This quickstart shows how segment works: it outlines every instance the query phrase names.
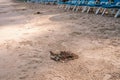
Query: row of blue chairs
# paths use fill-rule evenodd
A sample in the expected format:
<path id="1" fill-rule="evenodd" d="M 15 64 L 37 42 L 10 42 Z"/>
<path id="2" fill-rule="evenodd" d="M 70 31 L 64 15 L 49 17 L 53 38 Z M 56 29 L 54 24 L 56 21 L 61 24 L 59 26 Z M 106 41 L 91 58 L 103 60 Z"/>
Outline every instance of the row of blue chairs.
<path id="1" fill-rule="evenodd" d="M 47 3 L 53 4 L 57 4 L 59 8 L 65 8 L 65 10 L 71 10 L 72 8 L 72 11 L 76 11 L 81 10 L 83 12 L 87 12 L 88 13 L 92 10 L 96 15 L 100 13 L 102 14 L 100 15 L 104 15 L 107 11 L 107 13 L 114 14 L 114 17 L 118 17 L 120 14 L 120 0 L 63 0 L 65 1 L 61 0 L 27 0 L 27 2 L 32 2 L 36 3 L 49 4 Z"/>
<path id="2" fill-rule="evenodd" d="M 118 17 L 120 14 L 120 0 L 116 0 L 112 1 L 108 0 L 70 0 L 65 2 L 59 1 L 58 4 L 59 6 L 57 7 L 61 7 L 66 9 L 67 10 L 68 10 L 72 9 L 72 11 L 78 11 L 79 9 L 83 11 L 81 12 L 87 12 L 88 13 L 92 10 L 94 12 L 96 13 L 94 14 L 99 14 L 101 12 L 103 13 L 100 15 L 104 15 L 107 11 L 108 12 L 112 14 L 115 14 L 114 17 Z"/>

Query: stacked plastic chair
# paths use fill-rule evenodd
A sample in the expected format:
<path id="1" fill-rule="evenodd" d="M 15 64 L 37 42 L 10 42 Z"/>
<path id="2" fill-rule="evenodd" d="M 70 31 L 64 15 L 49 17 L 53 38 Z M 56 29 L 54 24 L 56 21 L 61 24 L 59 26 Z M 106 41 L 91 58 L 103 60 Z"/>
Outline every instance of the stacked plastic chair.
<path id="1" fill-rule="evenodd" d="M 120 9 L 120 0 L 115 0 L 114 2 L 107 5 L 102 6 L 103 9 L 104 7 L 104 10 L 102 14 L 103 16 L 107 10 L 111 10 L 112 12 L 112 14 L 114 14 L 116 9 Z"/>
<path id="2" fill-rule="evenodd" d="M 87 5 L 88 7 L 87 13 L 89 13 L 90 9 L 96 10 L 95 11 L 95 13 L 98 14 L 98 13 L 103 5 L 104 5 L 108 4 L 108 0 L 101 0 L 99 1 L 94 1 L 90 3 Z M 96 11 L 97 11 L 97 12 L 96 13 Z"/>
<path id="3" fill-rule="evenodd" d="M 73 10 L 74 6 L 78 3 L 78 0 L 71 0 L 67 3 L 69 4 L 66 4 L 66 8 L 64 9 L 69 10 L 72 8 Z"/>
<path id="4" fill-rule="evenodd" d="M 114 0 L 114 2 L 111 2 L 107 0 L 101 0 L 98 2 L 97 2 L 94 0 L 88 0 L 88 3 L 85 5 L 83 6 L 85 6 L 82 11 L 83 12 L 87 11 L 87 14 L 89 12 L 91 8 L 95 11 L 95 12 L 97 15 L 102 8 L 102 15 L 104 15 L 107 10 L 111 12 L 111 14 L 114 14 L 115 12 L 115 16 L 113 17 L 118 17 L 120 14 L 120 0 Z M 117 8 L 117 13 L 116 11 Z"/>
<path id="5" fill-rule="evenodd" d="M 57 3 L 59 8 L 63 8 L 67 9 L 67 4 L 70 4 L 72 0 L 58 0 L 58 2 Z"/>
<path id="6" fill-rule="evenodd" d="M 83 11 L 81 12 L 85 12 L 89 13 L 92 8 L 93 12 L 95 12 L 95 14 L 97 14 L 101 12 L 102 14 L 100 15 L 104 15 L 106 12 L 110 14 L 114 14 L 114 17 L 118 17 L 120 14 L 120 0 L 115 0 L 112 2 L 109 0 L 97 0 L 99 1 L 93 0 L 27 0 L 27 2 L 31 2 L 45 4 L 54 4 L 54 3 L 58 5 L 58 7 L 65 8 L 65 10 L 69 10 L 72 9 L 72 11 L 78 11 L 80 9 Z M 110 13 L 108 12 L 106 11 L 110 11 Z"/>
<path id="7" fill-rule="evenodd" d="M 97 15 L 100 11 L 102 8 L 102 6 L 110 4 L 109 3 L 109 1 L 107 0 L 100 0 L 100 5 L 99 3 L 100 7 L 99 5 L 95 13 Z"/>
<path id="8" fill-rule="evenodd" d="M 120 14 L 120 8 L 119 8 L 114 17 L 117 18 Z"/>
<path id="9" fill-rule="evenodd" d="M 88 0 L 86 4 L 87 5 L 83 5 L 85 6 L 82 11 L 83 12 L 87 11 L 87 13 L 89 9 L 90 11 L 90 7 L 88 6 L 92 6 L 96 4 L 96 1 L 94 0 Z"/>
<path id="10" fill-rule="evenodd" d="M 77 10 L 82 9 L 82 7 L 86 6 L 86 5 L 88 1 L 86 0 L 78 0 L 78 3 L 74 6 L 73 11 L 79 11 Z"/>

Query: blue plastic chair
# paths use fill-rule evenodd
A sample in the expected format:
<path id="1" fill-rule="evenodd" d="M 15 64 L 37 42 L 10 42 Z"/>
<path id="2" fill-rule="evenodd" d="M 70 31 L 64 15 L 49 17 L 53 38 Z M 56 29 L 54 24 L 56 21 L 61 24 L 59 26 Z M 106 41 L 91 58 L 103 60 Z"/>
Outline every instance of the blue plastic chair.
<path id="1" fill-rule="evenodd" d="M 59 0 L 48 0 L 48 3 L 53 4 L 57 4 L 57 1 Z"/>
<path id="2" fill-rule="evenodd" d="M 88 6 L 87 9 L 88 7 L 87 14 L 89 12 L 91 8 L 94 8 L 100 6 L 100 5 L 96 3 L 96 0 L 93 0 L 89 1 L 87 5 Z"/>
<path id="3" fill-rule="evenodd" d="M 95 9 L 96 14 L 98 14 L 98 13 L 102 6 L 108 4 L 108 0 L 101 0 L 98 2 L 94 1 L 94 2 L 87 5 L 88 7 L 87 13 L 89 13 L 89 12 L 91 8 Z M 96 9 L 97 9 L 97 10 L 96 11 Z"/>
<path id="4" fill-rule="evenodd" d="M 78 2 L 73 9 L 73 11 L 77 11 L 84 6 L 86 6 L 87 2 L 89 1 L 85 0 L 78 0 Z"/>
<path id="5" fill-rule="evenodd" d="M 88 6 L 93 5 L 97 2 L 94 0 L 88 0 L 86 4 L 84 6 L 82 12 L 88 11 L 86 10 L 88 9 L 89 10 L 90 7 Z"/>
<path id="6" fill-rule="evenodd" d="M 112 3 L 107 5 L 103 5 L 102 8 L 104 8 L 104 10 L 102 14 L 103 16 L 107 10 L 112 10 L 112 15 L 115 11 L 115 9 L 120 9 L 120 0 L 114 0 L 116 1 Z"/>
<path id="7" fill-rule="evenodd" d="M 67 5 L 66 3 L 66 8 L 64 9 L 68 10 L 73 7 L 78 3 L 78 0 L 71 0 Z"/>
<path id="8" fill-rule="evenodd" d="M 61 1 L 63 0 L 58 0 L 57 2 L 58 8 L 64 8 L 65 6 L 66 5 L 70 3 L 70 0 L 65 2 Z"/>
<path id="9" fill-rule="evenodd" d="M 100 11 L 102 8 L 102 6 L 107 5 L 109 4 L 109 0 L 100 0 L 100 3 L 98 7 L 97 5 L 98 8 L 95 13 L 97 15 Z"/>
<path id="10" fill-rule="evenodd" d="M 119 8 L 114 17 L 117 18 L 120 14 L 120 8 Z"/>

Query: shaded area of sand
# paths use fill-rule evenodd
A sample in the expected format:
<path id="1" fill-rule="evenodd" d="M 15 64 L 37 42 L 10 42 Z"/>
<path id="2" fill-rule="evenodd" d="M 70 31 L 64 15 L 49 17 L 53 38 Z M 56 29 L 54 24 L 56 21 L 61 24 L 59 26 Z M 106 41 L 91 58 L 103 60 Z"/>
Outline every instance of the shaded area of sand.
<path id="1" fill-rule="evenodd" d="M 9 0 L 1 0 L 0 3 L 0 80 L 120 80 L 120 19 L 116 19 L 112 17 L 103 17 L 99 15 L 96 15 L 92 14 L 67 12 L 61 9 L 56 8 L 56 6 L 44 5 L 34 4 L 18 3 L 14 3 Z M 74 60 L 67 63 L 57 63 L 51 60 L 49 52 L 50 50 L 55 51 L 57 51 L 64 50 L 73 52 L 79 55 L 79 59 Z M 40 13 L 42 14 L 33 14 L 37 12 L 38 11 L 42 12 Z"/>

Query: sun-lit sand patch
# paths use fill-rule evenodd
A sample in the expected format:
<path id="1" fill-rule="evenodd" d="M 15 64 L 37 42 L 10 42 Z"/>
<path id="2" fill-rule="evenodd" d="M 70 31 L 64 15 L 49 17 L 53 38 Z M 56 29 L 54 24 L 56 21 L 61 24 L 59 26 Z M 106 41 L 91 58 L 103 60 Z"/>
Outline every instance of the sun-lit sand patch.
<path id="1" fill-rule="evenodd" d="M 45 25 L 45 23 L 41 24 L 39 22 L 39 25 L 37 25 L 30 23 L 32 24 L 19 25 L 15 24 L 10 26 L 11 25 L 4 27 L 3 26 L 0 30 L 0 42 L 7 40 L 12 40 L 10 39 L 15 40 L 21 40 L 23 38 L 34 38 L 36 36 L 45 35 L 43 34 L 48 34 L 48 32 L 52 29 L 50 27 Z M 59 26 L 56 30 L 60 28 Z"/>
<path id="2" fill-rule="evenodd" d="M 29 29 L 31 28 L 22 28 L 18 27 L 20 28 L 16 27 L 11 26 L 3 28 L 0 30 L 0 41 L 4 40 L 15 39 L 21 39 L 24 35 L 26 33 L 30 34 L 27 36 L 34 35 L 32 33 L 39 31 L 38 30 L 34 28 Z M 15 26 L 15 25 L 14 24 L 14 26 Z M 17 25 L 16 24 L 16 26 L 17 26 Z"/>

